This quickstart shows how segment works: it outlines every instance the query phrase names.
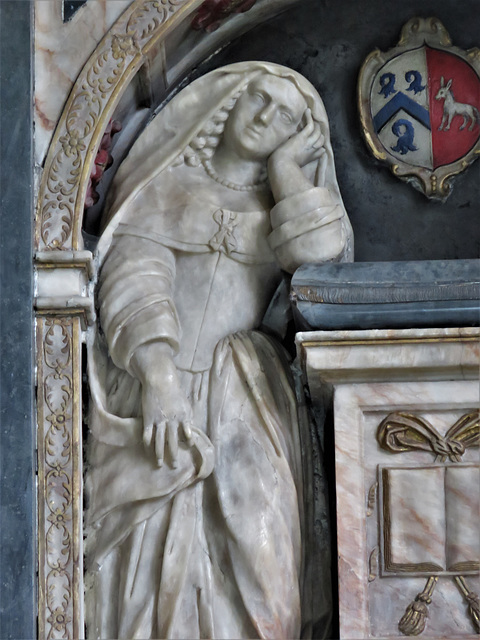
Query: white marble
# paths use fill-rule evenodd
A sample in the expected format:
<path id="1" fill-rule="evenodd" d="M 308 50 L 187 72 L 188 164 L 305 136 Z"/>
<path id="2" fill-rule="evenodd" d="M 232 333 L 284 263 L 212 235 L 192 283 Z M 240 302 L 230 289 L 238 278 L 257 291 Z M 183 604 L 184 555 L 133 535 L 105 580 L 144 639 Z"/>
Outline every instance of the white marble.
<path id="1" fill-rule="evenodd" d="M 298 339 L 304 365 L 314 389 L 313 400 L 323 401 L 329 389 L 333 393 L 335 437 L 340 627 L 342 639 L 406 637 L 400 633 L 398 625 L 408 606 L 424 588 L 431 569 L 406 565 L 428 561 L 438 564 L 438 578 L 421 638 L 474 638 L 475 631 L 466 603 L 454 579 L 460 561 L 478 559 L 479 500 L 478 470 L 479 448 L 467 448 L 458 463 L 447 460 L 442 464 L 431 450 L 416 449 L 400 453 L 393 453 L 380 447 L 377 437 L 378 427 L 391 412 L 411 413 L 428 422 L 442 438 L 457 420 L 479 405 L 479 380 L 470 380 L 479 342 L 460 342 L 464 336 L 478 336 L 478 329 L 424 330 L 344 332 L 320 332 L 301 334 Z M 463 567 L 462 573 L 469 588 L 478 594 L 480 585 L 477 571 Z M 398 567 L 385 567 L 386 548 L 385 529 L 391 523 L 389 546 Z M 390 502 L 385 518 L 382 480 L 386 473 L 390 482 Z"/>
<path id="2" fill-rule="evenodd" d="M 352 233 L 336 181 L 326 113 L 319 95 L 307 80 L 290 69 L 269 63 L 251 62 L 223 67 L 204 76 L 178 94 L 139 137 L 114 179 L 108 222 L 98 247 L 100 330 L 90 336 L 89 377 L 93 399 L 90 420 L 87 529 L 88 594 L 86 612 L 90 637 L 297 638 L 301 633 L 303 596 L 301 521 L 304 515 L 300 437 L 295 395 L 288 377 L 288 369 L 272 339 L 256 331 L 285 269 L 291 272 L 302 262 L 352 258 Z"/>
<path id="3" fill-rule="evenodd" d="M 35 306 L 39 314 L 48 312 L 64 315 L 77 312 L 81 314 L 83 329 L 95 321 L 93 290 L 91 279 L 93 275 L 93 263 L 91 251 L 65 251 L 63 252 L 37 252 L 35 256 L 34 288 Z"/>
<path id="4" fill-rule="evenodd" d="M 55 127 L 67 98 L 80 71 L 104 35 L 126 8 L 131 4 L 131 0 L 90 0 L 76 12 L 70 21 L 64 23 L 62 15 L 63 0 L 35 0 L 34 8 L 35 18 L 35 101 L 34 105 L 35 125 L 35 161 L 40 165 L 44 158 Z"/>
<path id="5" fill-rule="evenodd" d="M 70 21 L 63 23 L 62 12 L 63 0 L 35 0 L 35 161 L 39 166 L 43 163 L 52 135 L 65 103 L 81 70 L 101 40 L 125 10 L 132 5 L 133 0 L 90 0 L 75 13 Z M 191 23 L 195 12 L 188 16 L 168 35 L 167 40 L 150 49 L 146 55 L 146 64 L 133 81 L 136 95 L 125 95 L 120 106 L 120 115 L 134 112 L 146 101 L 152 101 L 154 107 L 164 99 L 167 91 L 182 76 L 220 47 L 258 23 L 300 0 L 257 0 L 256 4 L 246 13 L 234 14 L 223 20 L 218 29 L 211 33 L 192 30 Z"/>
<path id="6" fill-rule="evenodd" d="M 371 380 L 414 380 L 420 375 L 423 379 L 472 379 L 477 377 L 480 360 L 480 330 L 474 327 L 468 328 L 337 331 L 319 331 L 298 333 L 296 339 L 300 357 L 306 372 L 310 388 L 316 393 L 321 393 L 322 383 L 340 381 L 361 382 Z"/>

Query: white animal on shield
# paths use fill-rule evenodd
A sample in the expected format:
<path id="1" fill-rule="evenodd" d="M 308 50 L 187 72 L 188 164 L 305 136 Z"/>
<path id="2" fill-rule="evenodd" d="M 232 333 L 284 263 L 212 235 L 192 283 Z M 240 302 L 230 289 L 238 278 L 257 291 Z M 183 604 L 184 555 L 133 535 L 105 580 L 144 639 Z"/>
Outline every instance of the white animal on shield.
<path id="1" fill-rule="evenodd" d="M 480 124 L 480 114 L 477 108 L 472 105 L 455 101 L 452 91 L 450 90 L 452 83 L 451 78 L 446 85 L 443 76 L 441 78 L 441 85 L 435 99 L 438 100 L 444 99 L 444 107 L 442 120 L 438 130 L 449 130 L 451 125 L 452 120 L 455 115 L 459 115 L 463 116 L 463 122 L 459 129 L 462 130 L 466 127 L 469 118 L 471 122 L 467 130 L 472 131 L 476 121 Z"/>

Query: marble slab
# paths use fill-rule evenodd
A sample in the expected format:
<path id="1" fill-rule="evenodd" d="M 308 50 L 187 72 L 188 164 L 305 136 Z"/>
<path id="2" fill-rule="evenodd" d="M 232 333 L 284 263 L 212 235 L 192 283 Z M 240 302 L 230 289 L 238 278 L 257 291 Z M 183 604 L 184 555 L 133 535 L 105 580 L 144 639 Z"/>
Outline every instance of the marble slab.
<path id="1" fill-rule="evenodd" d="M 340 637 L 344 639 L 373 638 L 400 638 L 417 633 L 423 638 L 474 638 L 476 631 L 462 590 L 466 584 L 470 592 L 479 593 L 479 478 L 480 460 L 478 447 L 459 447 L 458 462 L 448 443 L 460 437 L 452 427 L 477 408 L 479 403 L 479 381 L 472 379 L 475 359 L 478 367 L 478 331 L 444 329 L 373 332 L 315 332 L 299 335 L 298 342 L 314 403 L 333 397 L 336 478 Z M 411 603 L 426 614 L 418 616 L 420 628 L 412 629 Z M 406 438 L 401 420 L 406 420 L 411 430 Z M 393 424 L 389 437 L 385 436 L 385 424 Z M 469 335 L 473 341 L 462 342 Z"/>
<path id="2" fill-rule="evenodd" d="M 78 10 L 68 22 L 63 22 L 62 0 L 34 0 L 35 20 L 35 94 L 34 107 L 35 129 L 35 162 L 42 164 L 53 132 L 71 88 L 80 71 L 103 36 L 127 7 L 131 4 L 131 0 L 96 0 L 89 2 Z"/>
<path id="3" fill-rule="evenodd" d="M 32 260 L 32 166 L 31 5 L 17 0 L 1 0 L 0 5 L 0 185 L 0 433 L 0 637 L 5 640 L 36 637 L 36 583 L 35 438 L 33 400 L 35 391 L 34 374 L 31 264 Z"/>
<path id="4" fill-rule="evenodd" d="M 298 352 L 307 376 L 310 389 L 314 393 L 320 393 L 323 384 L 338 381 L 360 382 L 378 380 L 415 380 L 420 374 L 424 380 L 447 379 L 477 379 L 480 359 L 480 328 L 468 328 L 371 330 L 345 331 L 315 331 L 298 333 L 296 339 Z"/>
<path id="5" fill-rule="evenodd" d="M 307 264 L 300 267 L 292 278 L 291 296 L 296 316 L 297 326 L 309 329 L 358 329 L 423 327 L 474 326 L 480 324 L 480 260 L 418 260 L 420 261 L 360 262 L 337 264 Z"/>

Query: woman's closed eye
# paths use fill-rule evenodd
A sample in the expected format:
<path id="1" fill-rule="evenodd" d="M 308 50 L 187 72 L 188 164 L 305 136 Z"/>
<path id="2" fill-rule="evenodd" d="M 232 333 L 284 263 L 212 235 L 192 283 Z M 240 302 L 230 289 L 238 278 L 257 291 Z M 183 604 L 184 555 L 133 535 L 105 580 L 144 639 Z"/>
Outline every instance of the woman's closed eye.
<path id="1" fill-rule="evenodd" d="M 280 112 L 280 117 L 283 122 L 287 124 L 291 123 L 293 122 L 293 118 L 291 114 L 288 112 L 283 110 L 281 111 Z"/>
<path id="2" fill-rule="evenodd" d="M 264 95 L 258 92 L 255 92 L 252 97 L 253 97 L 256 102 L 261 105 L 262 105 L 266 104 L 266 100 Z"/>

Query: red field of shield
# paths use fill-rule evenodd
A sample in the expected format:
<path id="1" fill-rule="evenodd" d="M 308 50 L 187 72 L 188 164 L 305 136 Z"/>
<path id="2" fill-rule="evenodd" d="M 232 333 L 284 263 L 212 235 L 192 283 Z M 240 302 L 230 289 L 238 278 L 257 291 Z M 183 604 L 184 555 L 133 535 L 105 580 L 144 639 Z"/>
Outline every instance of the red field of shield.
<path id="1" fill-rule="evenodd" d="M 471 66 L 459 57 L 454 54 L 432 48 L 426 46 L 426 56 L 429 79 L 428 83 L 432 142 L 433 168 L 435 168 L 455 162 L 465 156 L 474 146 L 480 138 L 480 79 Z M 446 87 L 451 79 L 450 87 L 447 92 L 451 97 L 437 99 L 438 93 L 442 85 L 442 76 Z M 472 122 L 469 113 L 474 113 L 475 122 L 470 132 L 469 128 Z M 465 128 L 460 129 L 464 122 L 463 114 L 467 114 L 467 122 Z M 446 130 L 449 114 L 453 114 L 451 120 L 450 128 Z M 440 131 L 444 115 L 448 118 Z"/>

